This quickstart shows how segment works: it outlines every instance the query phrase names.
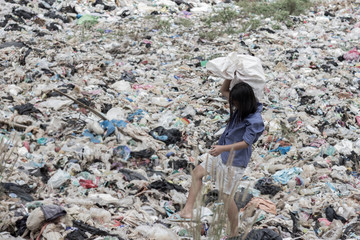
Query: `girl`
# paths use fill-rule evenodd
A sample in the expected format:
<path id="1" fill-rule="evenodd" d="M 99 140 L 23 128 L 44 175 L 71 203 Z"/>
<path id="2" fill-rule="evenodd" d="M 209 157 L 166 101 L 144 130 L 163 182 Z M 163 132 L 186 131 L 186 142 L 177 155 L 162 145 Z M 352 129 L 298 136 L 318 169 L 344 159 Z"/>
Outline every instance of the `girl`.
<path id="1" fill-rule="evenodd" d="M 220 185 L 223 192 L 225 206 L 228 208 L 228 216 L 230 223 L 231 236 L 236 236 L 238 232 L 238 216 L 239 210 L 234 200 L 233 195 L 242 177 L 251 157 L 252 151 L 252 144 L 256 142 L 264 130 L 264 124 L 261 116 L 262 104 L 257 101 L 253 90 L 251 86 L 245 82 L 241 82 L 235 85 L 230 92 L 229 87 L 232 80 L 225 80 L 220 90 L 223 96 L 227 98 L 230 105 L 230 118 L 226 128 L 219 140 L 218 144 L 213 146 L 209 152 L 211 156 L 205 161 L 195 168 L 192 175 L 192 183 L 186 204 L 183 209 L 179 214 L 173 214 L 169 220 L 178 221 L 191 219 L 194 205 L 197 195 L 201 191 L 202 183 L 202 179 L 205 175 L 209 174 L 212 178 L 216 176 L 215 185 L 219 189 Z M 234 154 L 231 158 L 232 162 L 228 161 L 231 150 Z"/>

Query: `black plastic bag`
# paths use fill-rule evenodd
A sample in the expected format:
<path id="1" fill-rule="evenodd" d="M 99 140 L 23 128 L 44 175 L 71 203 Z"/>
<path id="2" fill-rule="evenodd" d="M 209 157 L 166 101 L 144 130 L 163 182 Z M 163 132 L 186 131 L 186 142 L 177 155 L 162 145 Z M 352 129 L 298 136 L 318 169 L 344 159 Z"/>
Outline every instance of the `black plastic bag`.
<path id="1" fill-rule="evenodd" d="M 259 190 L 261 193 L 262 194 L 266 195 L 269 194 L 273 196 L 277 194 L 280 190 L 281 192 L 281 187 L 278 186 L 274 184 L 272 178 L 264 178 L 258 180 L 255 186 L 255 189 Z"/>
<path id="2" fill-rule="evenodd" d="M 34 105 L 30 103 L 25 103 L 27 104 L 19 105 L 14 106 L 14 109 L 21 115 L 30 115 L 32 113 L 41 113 L 38 109 L 34 107 Z"/>
<path id="3" fill-rule="evenodd" d="M 124 176 L 125 180 L 129 181 L 136 180 L 147 180 L 144 176 L 136 172 L 132 171 L 128 169 L 120 169 L 119 172 L 121 172 Z"/>
<path id="4" fill-rule="evenodd" d="M 343 223 L 345 223 L 348 221 L 345 218 L 337 214 L 331 205 L 325 209 L 326 218 L 328 219 L 331 223 L 334 219 L 339 220 Z"/>
<path id="5" fill-rule="evenodd" d="M 177 129 L 166 129 L 160 126 L 150 131 L 149 134 L 155 138 L 156 139 L 165 142 L 166 145 L 173 144 L 174 144 L 180 141 L 182 136 L 181 132 Z"/>
<path id="6" fill-rule="evenodd" d="M 106 231 L 96 228 L 85 223 L 79 220 L 74 220 L 73 223 L 73 227 L 77 228 L 79 232 L 85 233 L 87 232 L 93 235 L 102 236 L 112 236 L 116 237 L 120 240 L 124 240 L 124 239 L 114 234 L 111 234 Z M 85 238 L 88 239 L 90 238 Z M 83 235 L 82 233 L 81 235 Z"/>
<path id="7" fill-rule="evenodd" d="M 131 157 L 136 158 L 149 158 L 156 152 L 153 149 L 149 148 L 150 149 L 146 149 L 139 151 L 135 152 L 131 152 Z"/>
<path id="8" fill-rule="evenodd" d="M 169 192 L 171 190 L 175 190 L 179 192 L 185 193 L 186 191 L 183 187 L 179 185 L 173 184 L 165 180 L 160 180 L 153 182 L 147 187 L 150 189 L 156 189 L 162 192 Z"/>
<path id="9" fill-rule="evenodd" d="M 13 183 L 1 183 L 5 191 L 6 192 L 10 194 L 10 193 L 14 193 L 15 194 L 20 198 L 26 201 L 30 202 L 34 201 L 33 197 L 29 194 L 35 191 L 28 186 L 29 185 L 23 184 L 25 185 L 20 185 Z"/>

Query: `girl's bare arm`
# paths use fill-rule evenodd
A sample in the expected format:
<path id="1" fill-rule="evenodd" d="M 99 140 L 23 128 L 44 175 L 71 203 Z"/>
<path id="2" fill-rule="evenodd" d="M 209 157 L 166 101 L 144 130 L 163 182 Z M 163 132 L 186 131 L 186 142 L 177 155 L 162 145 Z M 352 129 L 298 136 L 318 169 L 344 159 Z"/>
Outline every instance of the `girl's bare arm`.
<path id="1" fill-rule="evenodd" d="M 231 81 L 232 80 L 224 80 L 224 81 L 220 90 L 220 91 L 222 94 L 224 96 L 229 100 L 230 89 L 229 89 Z"/>
<path id="2" fill-rule="evenodd" d="M 223 152 L 229 152 L 233 150 L 234 151 L 235 151 L 246 148 L 250 145 L 245 142 L 246 141 L 243 141 L 232 144 L 226 145 L 216 145 L 212 146 L 211 150 L 209 152 L 211 155 L 216 156 L 217 156 Z"/>

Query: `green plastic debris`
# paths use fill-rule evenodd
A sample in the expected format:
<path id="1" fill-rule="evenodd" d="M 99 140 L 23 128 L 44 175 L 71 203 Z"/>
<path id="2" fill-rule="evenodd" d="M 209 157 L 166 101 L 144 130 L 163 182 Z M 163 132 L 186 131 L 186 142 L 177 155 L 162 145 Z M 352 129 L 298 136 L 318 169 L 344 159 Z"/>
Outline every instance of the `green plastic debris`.
<path id="1" fill-rule="evenodd" d="M 216 115 L 214 119 L 217 120 L 222 120 L 221 116 L 219 115 L 217 115 L 217 117 Z"/>
<path id="2" fill-rule="evenodd" d="M 112 237 L 108 236 L 103 239 L 105 240 L 116 240 L 119 238 L 115 237 Z"/>
<path id="3" fill-rule="evenodd" d="M 186 229 L 181 229 L 178 234 L 180 236 L 184 237 L 188 235 L 188 233 Z"/>
<path id="4" fill-rule="evenodd" d="M 77 179 L 73 181 L 72 182 L 73 186 L 75 186 L 79 187 L 80 185 L 79 181 Z"/>
<path id="5" fill-rule="evenodd" d="M 27 203 L 26 206 L 27 209 L 32 210 L 42 206 L 44 204 L 41 202 L 29 202 L 31 203 Z"/>
<path id="6" fill-rule="evenodd" d="M 262 214 L 256 219 L 256 223 L 261 221 L 265 219 L 266 218 L 264 214 Z"/>
<path id="7" fill-rule="evenodd" d="M 205 67 L 208 61 L 209 60 L 204 60 L 206 61 L 201 61 L 201 67 Z"/>
<path id="8" fill-rule="evenodd" d="M 130 140 L 126 143 L 130 146 L 137 146 L 136 140 L 135 142 L 133 139 Z"/>
<path id="9" fill-rule="evenodd" d="M 82 172 L 77 175 L 81 177 L 82 177 L 86 180 L 90 179 L 91 175 L 89 172 L 85 171 Z"/>
<path id="10" fill-rule="evenodd" d="M 86 24 L 93 25 L 97 23 L 98 23 L 98 17 L 87 14 L 85 15 L 84 15 L 80 18 L 78 19 L 77 24 L 82 25 Z"/>
<path id="11" fill-rule="evenodd" d="M 326 156 L 331 156 L 335 154 L 336 149 L 332 146 L 329 146 L 324 152 L 324 154 L 328 155 Z"/>
<path id="12" fill-rule="evenodd" d="M 47 138 L 39 138 L 37 141 L 38 144 L 42 145 L 46 145 L 47 141 Z"/>

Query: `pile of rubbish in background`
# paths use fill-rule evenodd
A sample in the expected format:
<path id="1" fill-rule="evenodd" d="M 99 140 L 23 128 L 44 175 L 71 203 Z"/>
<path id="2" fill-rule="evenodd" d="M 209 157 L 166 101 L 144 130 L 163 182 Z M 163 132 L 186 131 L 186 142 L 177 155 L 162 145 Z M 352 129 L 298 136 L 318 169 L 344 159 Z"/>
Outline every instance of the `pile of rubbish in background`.
<path id="1" fill-rule="evenodd" d="M 0 19 L 0 150 L 1 170 L 0 239 L 173 239 L 194 239 L 192 223 L 172 223 L 165 219 L 184 206 L 191 181 L 191 171 L 219 138 L 229 118 L 228 108 L 219 91 L 223 79 L 212 76 L 205 67 L 209 60 L 234 52 L 255 56 L 261 59 L 266 76 L 263 118 L 267 129 L 254 147 L 253 156 L 236 195 L 240 213 L 240 234 L 248 229 L 247 235 L 231 239 L 360 239 L 360 193 L 359 189 L 360 119 L 359 83 L 360 79 L 360 1 L 321 1 L 304 14 L 292 18 L 293 25 L 280 24 L 276 30 L 272 18 L 259 19 L 261 25 L 254 29 L 250 27 L 239 33 L 227 33 L 211 40 L 200 34 L 206 23 L 203 18 L 220 9 L 230 9 L 241 14 L 244 10 L 233 1 L 137 0 L 133 1 L 1 0 Z M 201 239 L 215 239 L 211 235 L 214 212 L 218 201 L 218 192 L 205 178 L 204 205 L 200 210 Z M 232 28 L 241 28 L 235 21 Z"/>

